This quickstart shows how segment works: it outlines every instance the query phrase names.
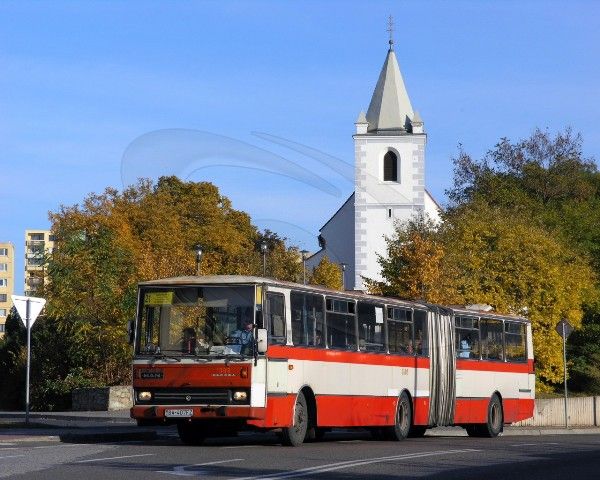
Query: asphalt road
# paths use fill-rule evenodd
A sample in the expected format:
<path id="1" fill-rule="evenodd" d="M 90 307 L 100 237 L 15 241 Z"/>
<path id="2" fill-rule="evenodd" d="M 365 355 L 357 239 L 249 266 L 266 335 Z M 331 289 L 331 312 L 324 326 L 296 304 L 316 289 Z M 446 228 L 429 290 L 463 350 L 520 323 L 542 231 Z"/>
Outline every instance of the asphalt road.
<path id="1" fill-rule="evenodd" d="M 365 433 L 329 433 L 323 442 L 306 444 L 298 448 L 280 446 L 275 435 L 243 435 L 237 438 L 212 440 L 202 447 L 184 447 L 170 430 L 152 442 L 133 442 L 84 444 L 51 442 L 0 444 L 0 478 L 39 480 L 154 479 L 173 479 L 178 477 L 239 480 L 278 479 L 400 479 L 409 478 L 549 480 L 554 479 L 600 479 L 600 435 L 509 436 L 492 439 L 474 439 L 466 437 L 427 437 L 399 442 L 372 441 Z"/>

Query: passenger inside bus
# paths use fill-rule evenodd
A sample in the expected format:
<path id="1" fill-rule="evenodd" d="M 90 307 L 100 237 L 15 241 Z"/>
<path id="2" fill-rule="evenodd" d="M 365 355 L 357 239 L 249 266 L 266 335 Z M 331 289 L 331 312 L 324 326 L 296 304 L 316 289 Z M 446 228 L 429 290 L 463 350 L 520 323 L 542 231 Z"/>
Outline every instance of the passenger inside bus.
<path id="1" fill-rule="evenodd" d="M 471 339 L 470 335 L 466 335 L 461 341 L 460 343 L 459 358 L 470 358 L 471 354 Z"/>

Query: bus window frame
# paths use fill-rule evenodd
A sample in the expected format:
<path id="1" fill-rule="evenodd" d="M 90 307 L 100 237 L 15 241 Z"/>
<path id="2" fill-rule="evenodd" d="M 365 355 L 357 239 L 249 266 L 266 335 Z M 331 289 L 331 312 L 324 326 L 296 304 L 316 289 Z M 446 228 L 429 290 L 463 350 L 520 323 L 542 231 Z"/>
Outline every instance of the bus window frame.
<path id="1" fill-rule="evenodd" d="M 325 295 L 323 294 L 306 290 L 295 289 L 289 288 L 290 308 L 289 316 L 290 322 L 290 330 L 291 346 L 298 348 L 310 348 L 322 350 L 328 348 L 327 339 L 326 305 Z M 294 344 L 293 333 L 292 299 L 292 294 L 299 294 L 305 297 L 308 296 L 317 297 L 321 299 L 322 305 L 323 322 L 322 335 L 323 345 Z"/>
<path id="2" fill-rule="evenodd" d="M 408 357 L 413 356 L 417 356 L 416 352 L 415 343 L 414 313 L 414 308 L 405 306 L 397 305 L 393 305 L 387 304 L 385 310 L 384 316 L 385 330 L 385 336 L 386 346 L 385 350 L 386 354 L 391 355 L 403 356 Z M 389 328 L 388 324 L 389 320 L 388 313 L 390 309 L 400 309 L 412 312 L 411 313 L 411 321 L 407 322 L 397 321 L 400 323 L 410 323 L 411 327 L 411 343 L 412 353 L 390 352 L 389 333 Z"/>
<path id="3" fill-rule="evenodd" d="M 357 308 L 357 300 L 341 297 L 337 297 L 330 295 L 324 295 L 324 314 L 326 338 L 325 339 L 326 348 L 337 351 L 356 352 L 360 352 L 358 344 L 359 342 L 358 331 Z M 331 346 L 329 340 L 329 330 L 328 313 L 346 315 L 350 315 L 354 318 L 353 326 L 354 324 L 355 348 L 351 349 Z M 337 312 L 334 310 L 329 310 L 327 306 L 327 300 L 347 302 L 346 303 L 354 305 L 354 313 L 344 312 Z"/>
<path id="4" fill-rule="evenodd" d="M 282 292 L 270 290 L 266 292 L 264 298 L 266 306 L 267 307 L 263 313 L 263 321 L 265 316 L 267 320 L 267 326 L 266 324 L 267 331 L 268 345 L 288 345 L 288 330 L 287 319 L 288 315 L 287 308 L 286 295 Z M 283 323 L 285 331 L 283 337 L 273 337 L 271 334 L 272 329 L 271 306 L 269 300 L 269 296 L 278 296 L 282 298 L 283 302 Z M 281 343 L 272 343 L 272 338 L 283 338 L 285 342 Z"/>
<path id="5" fill-rule="evenodd" d="M 522 321 L 515 320 L 503 319 L 503 333 L 504 355 L 504 361 L 508 363 L 513 363 L 520 364 L 527 363 L 529 357 L 529 353 L 527 337 L 527 323 Z M 523 360 L 508 360 L 508 357 L 506 349 L 506 339 L 507 333 L 506 329 L 507 323 L 516 324 L 523 327 L 524 331 L 523 335 L 518 335 L 523 337 L 525 351 Z M 518 334 L 508 333 L 508 335 L 516 335 Z"/>
<path id="6" fill-rule="evenodd" d="M 456 360 L 480 361 L 483 360 L 483 347 L 481 333 L 481 328 L 483 317 L 476 315 L 472 315 L 461 313 L 454 313 L 454 331 L 455 337 L 458 342 L 456 349 L 457 354 L 455 356 Z M 457 353 L 461 350 L 458 347 L 460 343 L 457 336 L 457 328 L 461 330 L 466 331 L 477 332 L 477 336 L 479 348 L 479 355 L 476 357 L 472 356 L 468 357 L 459 357 Z M 466 318 L 478 321 L 478 327 L 476 328 L 457 327 L 456 322 L 457 318 Z M 472 352 L 472 345 L 471 347 L 471 354 Z"/>
<path id="7" fill-rule="evenodd" d="M 492 362 L 497 362 L 506 363 L 505 335 L 505 319 L 488 316 L 481 316 L 479 325 L 480 335 L 480 353 L 481 361 Z M 502 358 L 498 359 L 498 358 L 491 359 L 487 358 L 483 359 L 484 350 L 483 345 L 482 334 L 482 330 L 483 322 L 487 320 L 488 321 L 496 321 L 502 323 Z"/>
<path id="8" fill-rule="evenodd" d="M 413 326 L 413 347 L 416 357 L 429 358 L 430 356 L 430 350 L 429 346 L 431 333 L 429 327 L 429 322 L 427 321 L 429 310 L 421 308 L 412 308 L 413 314 L 412 312 Z M 420 355 L 417 351 L 415 340 L 416 332 L 415 325 L 416 311 L 425 313 L 425 320 L 424 324 L 426 331 L 427 336 L 425 340 L 427 345 L 427 354 L 420 353 Z M 420 349 L 423 350 L 423 348 Z"/>
<path id="9" fill-rule="evenodd" d="M 357 348 L 360 353 L 379 354 L 389 354 L 387 339 L 388 341 L 387 326 L 386 318 L 387 312 L 387 305 L 384 303 L 378 303 L 374 301 L 368 300 L 357 300 L 355 308 L 355 321 L 357 332 Z M 358 302 L 365 304 L 374 306 L 376 308 L 381 307 L 383 316 L 383 342 L 382 349 L 378 351 L 374 350 L 360 350 L 360 330 L 358 326 L 359 322 L 358 315 Z"/>

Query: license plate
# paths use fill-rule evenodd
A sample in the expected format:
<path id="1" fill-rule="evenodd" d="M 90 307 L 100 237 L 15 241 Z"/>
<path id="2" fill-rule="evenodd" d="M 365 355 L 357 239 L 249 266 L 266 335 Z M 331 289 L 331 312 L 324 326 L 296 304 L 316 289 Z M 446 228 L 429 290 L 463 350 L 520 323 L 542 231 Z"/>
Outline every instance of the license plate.
<path id="1" fill-rule="evenodd" d="M 194 414 L 192 409 L 166 409 L 165 412 L 165 416 L 168 417 L 172 417 L 181 418 L 190 417 Z"/>

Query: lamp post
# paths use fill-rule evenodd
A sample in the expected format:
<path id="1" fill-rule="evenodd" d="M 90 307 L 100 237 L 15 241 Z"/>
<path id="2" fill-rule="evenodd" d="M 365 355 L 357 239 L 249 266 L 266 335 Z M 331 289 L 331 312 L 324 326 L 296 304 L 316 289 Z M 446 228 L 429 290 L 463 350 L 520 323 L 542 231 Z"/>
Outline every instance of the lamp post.
<path id="1" fill-rule="evenodd" d="M 345 288 L 345 273 L 347 264 L 342 262 L 340 265 L 342 270 L 342 289 L 344 292 Z"/>
<path id="2" fill-rule="evenodd" d="M 266 241 L 263 241 L 260 246 L 261 252 L 263 256 L 263 276 L 266 276 L 266 256 L 268 249 L 268 245 Z"/>
<path id="3" fill-rule="evenodd" d="M 310 253 L 306 250 L 302 250 L 301 252 L 303 265 L 303 284 L 306 285 L 306 264 L 307 254 Z"/>
<path id="4" fill-rule="evenodd" d="M 200 245 L 196 245 L 194 248 L 196 256 L 196 275 L 200 277 L 200 271 L 201 259 L 203 252 L 202 248 Z"/>

